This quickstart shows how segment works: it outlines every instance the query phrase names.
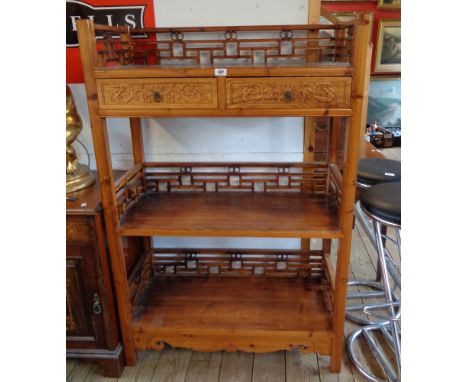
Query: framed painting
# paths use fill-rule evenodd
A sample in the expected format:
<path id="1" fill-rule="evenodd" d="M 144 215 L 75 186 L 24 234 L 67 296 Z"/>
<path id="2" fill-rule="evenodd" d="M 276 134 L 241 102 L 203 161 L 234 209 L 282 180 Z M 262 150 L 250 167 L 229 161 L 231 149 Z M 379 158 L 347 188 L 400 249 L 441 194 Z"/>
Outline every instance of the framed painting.
<path id="1" fill-rule="evenodd" d="M 378 8 L 384 8 L 397 9 L 401 9 L 401 0 L 378 0 Z"/>
<path id="2" fill-rule="evenodd" d="M 371 124 L 375 121 L 381 127 L 388 128 L 397 127 L 401 127 L 401 78 L 397 77 L 371 77 L 369 88 L 368 103 L 367 124 Z"/>
<path id="3" fill-rule="evenodd" d="M 365 13 L 369 14 L 370 20 L 370 31 L 371 29 L 370 37 L 370 41 L 372 41 L 372 35 L 374 20 L 374 13 L 372 12 L 361 12 L 357 11 L 359 12 L 333 12 L 334 17 L 335 16 L 339 19 L 343 21 L 350 21 L 354 18 L 356 14 Z"/>
<path id="4" fill-rule="evenodd" d="M 401 72 L 401 20 L 380 20 L 378 30 L 376 46 L 376 54 L 374 72 L 381 73 L 392 73 Z"/>

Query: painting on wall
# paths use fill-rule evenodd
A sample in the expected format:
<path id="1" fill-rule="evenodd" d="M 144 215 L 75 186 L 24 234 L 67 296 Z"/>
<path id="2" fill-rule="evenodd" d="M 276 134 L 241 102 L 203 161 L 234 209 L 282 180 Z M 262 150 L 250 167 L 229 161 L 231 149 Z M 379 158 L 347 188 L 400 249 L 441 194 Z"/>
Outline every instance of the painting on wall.
<path id="1" fill-rule="evenodd" d="M 378 0 L 378 8 L 383 8 L 400 9 L 401 7 L 401 0 Z"/>
<path id="2" fill-rule="evenodd" d="M 370 82 L 369 89 L 367 123 L 368 124 L 375 122 L 381 127 L 401 127 L 401 78 L 387 77 L 372 77 Z"/>
<path id="3" fill-rule="evenodd" d="M 382 73 L 383 72 L 387 73 L 394 72 L 401 72 L 401 20 L 380 20 L 377 38 L 376 49 L 376 58 L 374 71 Z"/>

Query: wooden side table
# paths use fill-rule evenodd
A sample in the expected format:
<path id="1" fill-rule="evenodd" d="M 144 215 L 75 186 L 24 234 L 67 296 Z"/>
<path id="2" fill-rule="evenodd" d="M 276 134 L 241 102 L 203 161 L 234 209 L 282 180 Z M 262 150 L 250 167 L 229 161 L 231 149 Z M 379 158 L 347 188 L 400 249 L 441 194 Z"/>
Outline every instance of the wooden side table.
<path id="1" fill-rule="evenodd" d="M 67 195 L 77 199 L 73 201 L 67 201 L 66 244 L 66 328 L 67 358 L 77 358 L 95 361 L 104 368 L 105 375 L 111 377 L 119 377 L 123 371 L 124 363 L 122 347 L 119 337 L 118 325 L 110 276 L 110 270 L 101 205 L 99 186 L 95 184 L 89 188 Z"/>

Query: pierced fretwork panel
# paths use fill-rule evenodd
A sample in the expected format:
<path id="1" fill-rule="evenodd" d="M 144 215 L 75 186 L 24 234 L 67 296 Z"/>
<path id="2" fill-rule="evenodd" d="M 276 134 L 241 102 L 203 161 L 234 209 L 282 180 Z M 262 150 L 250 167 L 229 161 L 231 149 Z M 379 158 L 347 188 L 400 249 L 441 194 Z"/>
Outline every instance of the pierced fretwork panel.
<path id="1" fill-rule="evenodd" d="M 324 277 L 323 252 L 318 250 L 313 251 L 299 250 L 264 250 L 246 249 L 242 250 L 224 249 L 153 249 L 153 267 L 156 275 L 177 275 L 182 276 L 187 275 L 192 276 L 196 275 L 203 276 L 211 275 L 216 276 L 245 276 L 268 277 L 313 277 L 320 278 Z"/>
<path id="2" fill-rule="evenodd" d="M 213 192 L 235 191 L 244 192 L 308 192 L 317 195 L 326 195 L 327 188 L 328 168 L 325 163 L 243 163 L 187 163 L 183 164 L 171 163 L 145 163 L 145 169 L 146 189 L 158 192 L 192 191 Z"/>
<path id="3" fill-rule="evenodd" d="M 154 64 L 167 65 L 175 64 L 200 65 L 259 64 L 263 65 L 291 63 L 301 64 L 308 61 L 313 56 L 312 61 L 335 62 L 350 62 L 353 40 L 354 26 L 351 22 L 346 25 L 304 25 L 241 27 L 159 28 L 151 28 L 128 30 L 124 28 L 112 28 L 98 25 L 94 26 L 100 38 L 96 40 L 98 66 L 127 65 L 131 64 L 142 65 L 150 65 Z M 140 38 L 146 34 L 147 38 Z M 137 39 L 131 36 L 141 37 Z"/>
<path id="4" fill-rule="evenodd" d="M 136 202 L 141 195 L 145 193 L 146 189 L 145 188 L 143 177 L 141 173 L 137 173 L 129 180 L 119 188 L 116 189 L 116 211 L 119 219 L 131 205 Z"/>

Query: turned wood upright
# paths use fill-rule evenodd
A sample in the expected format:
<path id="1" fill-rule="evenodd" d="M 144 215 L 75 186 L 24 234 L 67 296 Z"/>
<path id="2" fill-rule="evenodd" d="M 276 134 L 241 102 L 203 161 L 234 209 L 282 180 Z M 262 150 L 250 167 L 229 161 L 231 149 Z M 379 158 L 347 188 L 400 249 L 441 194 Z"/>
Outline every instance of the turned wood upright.
<path id="1" fill-rule="evenodd" d="M 299 348 L 304 352 L 318 352 L 332 357 L 331 370 L 339 373 L 342 354 L 346 297 L 353 218 L 356 178 L 366 81 L 369 71 L 369 16 L 362 15 L 353 22 L 343 22 L 333 19 L 333 24 L 134 29 L 96 25 L 88 20 L 78 20 L 77 26 L 112 268 L 126 362 L 134 366 L 138 349 L 161 349 L 165 344 L 201 351 L 236 351 L 263 352 Z M 312 161 L 306 157 L 304 163 L 154 163 L 145 161 L 140 120 L 144 116 L 154 117 L 327 116 L 332 117 L 328 153 L 324 161 Z M 285 250 L 178 248 L 153 248 L 151 236 L 294 237 L 308 240 L 314 238 L 339 240 L 337 260 L 333 262 L 327 243 L 323 250 L 312 250 L 303 243 L 301 250 Z M 113 178 L 106 117 L 128 117 L 130 121 L 134 166 L 118 179 Z M 144 238 L 141 254 L 128 259 L 123 243 L 131 237 Z M 346 121 L 346 147 L 338 147 L 336 119 Z M 343 163 L 336 163 L 339 150 L 346 152 Z"/>

